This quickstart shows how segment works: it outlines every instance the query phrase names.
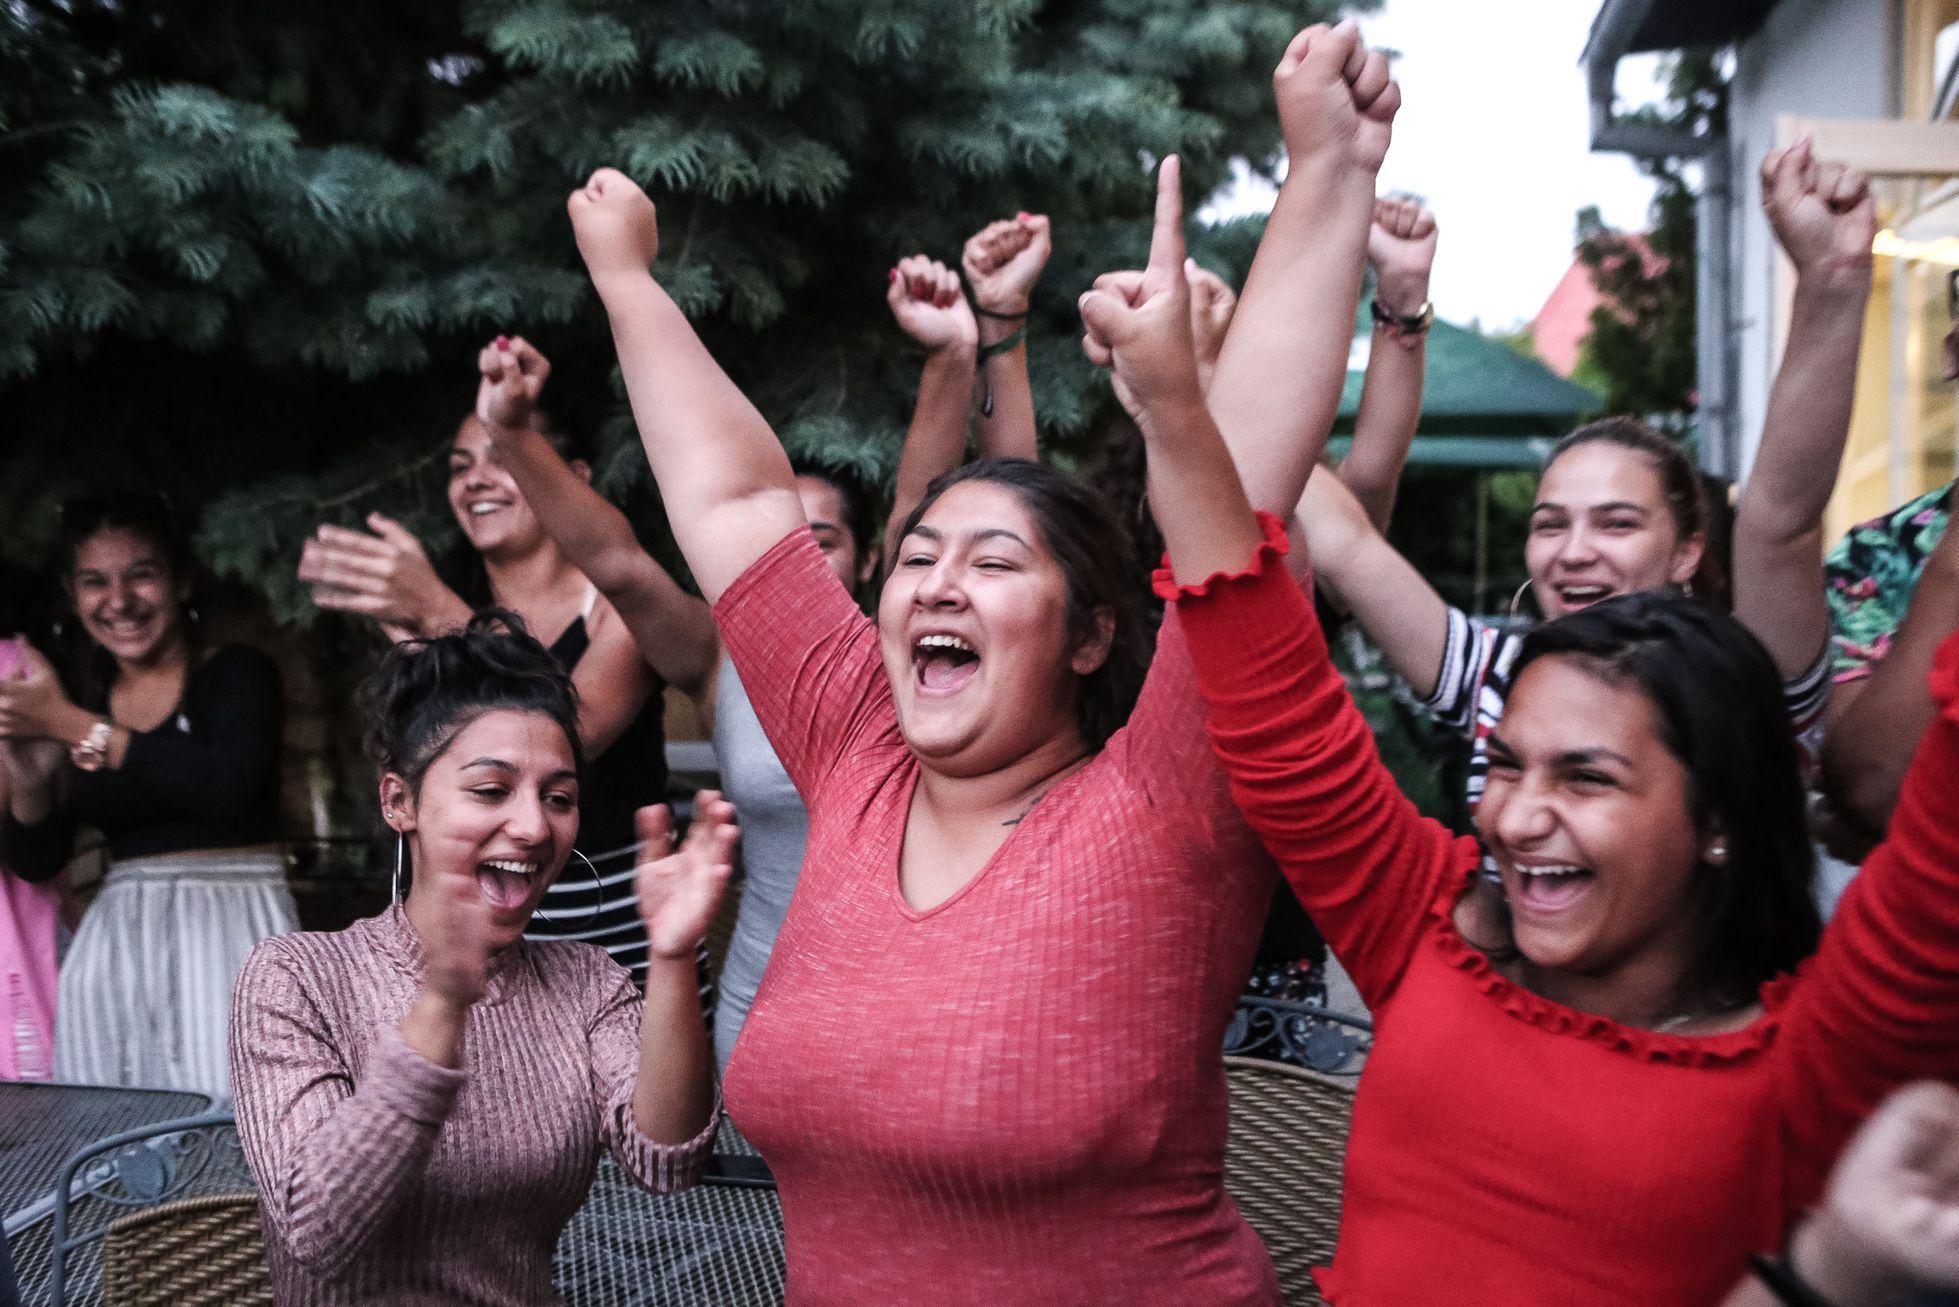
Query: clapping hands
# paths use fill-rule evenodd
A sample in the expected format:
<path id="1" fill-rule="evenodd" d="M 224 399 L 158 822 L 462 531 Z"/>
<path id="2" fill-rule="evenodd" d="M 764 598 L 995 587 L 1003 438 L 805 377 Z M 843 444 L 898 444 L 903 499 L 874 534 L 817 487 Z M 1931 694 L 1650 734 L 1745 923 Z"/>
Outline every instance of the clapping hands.
<path id="1" fill-rule="evenodd" d="M 977 348 L 978 330 L 976 318 L 961 288 L 959 275 L 939 262 L 920 254 L 903 259 L 890 273 L 887 300 L 894 318 L 906 333 L 931 353 L 950 347 Z"/>
<path id="2" fill-rule="evenodd" d="M 672 817 L 664 806 L 642 807 L 636 814 L 636 829 L 642 848 L 635 878 L 639 910 L 647 932 L 652 955 L 669 960 L 690 959 L 713 917 L 731 872 L 733 849 L 738 835 L 735 808 L 717 792 L 705 789 L 696 795 L 694 818 L 681 848 L 673 850 Z"/>
<path id="3" fill-rule="evenodd" d="M 399 523 L 375 511 L 366 517 L 367 532 L 323 523 L 303 547 L 297 577 L 310 586 L 314 604 L 323 609 L 363 615 L 377 620 L 394 640 L 430 633 L 425 629 L 454 597 L 436 574 L 420 541 Z"/>

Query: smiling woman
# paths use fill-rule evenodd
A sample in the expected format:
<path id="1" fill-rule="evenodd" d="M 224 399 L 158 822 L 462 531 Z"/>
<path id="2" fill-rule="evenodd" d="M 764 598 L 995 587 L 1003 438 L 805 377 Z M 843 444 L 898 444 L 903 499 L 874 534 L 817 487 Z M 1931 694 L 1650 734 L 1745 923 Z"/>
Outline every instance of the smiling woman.
<path id="1" fill-rule="evenodd" d="M 524 939 L 531 912 L 564 868 L 578 833 L 582 759 L 574 689 L 555 661 L 512 614 L 487 612 L 458 633 L 397 646 L 374 678 L 369 745 L 380 767 L 380 806 L 417 872 L 407 902 L 340 932 L 286 935 L 255 950 L 237 981 L 231 1049 L 241 1139 L 259 1186 L 271 1270 L 281 1303 L 389 1303 L 413 1296 L 524 1307 L 552 1303 L 551 1256 L 559 1233 L 586 1195 L 602 1145 L 638 1183 L 662 1193 L 692 1183 L 712 1148 L 716 1113 L 706 1034 L 694 992 L 693 955 L 726 881 L 735 834 L 732 807 L 704 791 L 684 848 L 674 853 L 664 808 L 638 814 L 647 853 L 634 875 L 638 914 L 650 944 L 643 1005 L 625 969 L 590 944 Z"/>
<path id="2" fill-rule="evenodd" d="M 54 1072 L 59 1080 L 227 1091 L 224 1018 L 236 971 L 255 942 L 298 924 L 277 839 L 283 699 L 278 669 L 264 653 L 242 645 L 206 646 L 189 603 L 193 575 L 183 535 L 165 505 L 154 497 L 115 495 L 68 505 L 62 517 L 61 574 L 88 648 L 71 697 L 48 661 L 26 646 L 20 674 L 0 681 L 0 761 L 8 772 L 9 805 L 0 834 L 0 859 L 30 878 L 52 878 L 69 859 L 80 823 L 104 832 L 114 861 L 60 970 Z"/>

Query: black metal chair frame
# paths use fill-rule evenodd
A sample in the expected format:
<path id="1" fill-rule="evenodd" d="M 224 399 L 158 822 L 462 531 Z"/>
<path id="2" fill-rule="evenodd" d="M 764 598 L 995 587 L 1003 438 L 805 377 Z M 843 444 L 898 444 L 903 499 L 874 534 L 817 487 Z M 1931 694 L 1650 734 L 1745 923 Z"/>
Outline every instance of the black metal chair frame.
<path id="1" fill-rule="evenodd" d="M 65 1307 L 70 1255 L 104 1238 L 108 1227 L 79 1234 L 70 1234 L 72 1205 L 84 1197 L 131 1210 L 150 1207 L 179 1196 L 203 1175 L 227 1145 L 226 1134 L 235 1142 L 235 1122 L 230 1112 L 220 1111 L 154 1124 L 100 1139 L 70 1156 L 57 1175 L 54 1196 L 49 1291 L 53 1307 Z"/>
<path id="2" fill-rule="evenodd" d="M 1225 1055 L 1265 1057 L 1335 1077 L 1357 1077 L 1374 1040 L 1372 1021 L 1337 1013 L 1317 1003 L 1244 995 L 1224 1037 Z"/>

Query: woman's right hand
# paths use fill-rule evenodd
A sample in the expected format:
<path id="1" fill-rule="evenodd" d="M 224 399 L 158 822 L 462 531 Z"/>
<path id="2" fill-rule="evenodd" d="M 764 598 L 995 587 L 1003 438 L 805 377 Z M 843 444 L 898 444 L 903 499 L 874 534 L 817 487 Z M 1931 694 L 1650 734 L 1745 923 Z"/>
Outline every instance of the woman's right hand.
<path id="1" fill-rule="evenodd" d="M 522 337 L 499 337 L 479 352 L 480 383 L 474 414 L 485 427 L 493 444 L 513 431 L 523 431 L 533 425 L 539 396 L 552 368 L 548 360 Z"/>
<path id="2" fill-rule="evenodd" d="M 431 911 L 422 919 L 430 926 L 423 939 L 424 953 L 423 990 L 456 1012 L 464 1012 L 484 996 L 492 953 L 492 911 L 479 889 L 473 870 L 431 870 L 428 883 L 419 892 L 429 894 Z"/>
<path id="3" fill-rule="evenodd" d="M 373 617 L 396 640 L 437 633 L 449 625 L 468 621 L 466 605 L 438 578 L 420 542 L 396 521 L 376 512 L 367 517 L 368 533 L 323 523 L 303 547 L 298 578 L 310 586 L 315 604 L 321 608 Z"/>
<path id="4" fill-rule="evenodd" d="M 1139 273 L 1131 271 L 1104 274 L 1078 302 L 1084 326 L 1084 352 L 1095 365 L 1109 367 L 1118 399 L 1149 435 L 1153 418 L 1203 404 L 1203 390 L 1192 332 L 1189 288 L 1181 223 L 1180 160 L 1171 154 L 1159 164 L 1156 215 L 1148 267 Z"/>

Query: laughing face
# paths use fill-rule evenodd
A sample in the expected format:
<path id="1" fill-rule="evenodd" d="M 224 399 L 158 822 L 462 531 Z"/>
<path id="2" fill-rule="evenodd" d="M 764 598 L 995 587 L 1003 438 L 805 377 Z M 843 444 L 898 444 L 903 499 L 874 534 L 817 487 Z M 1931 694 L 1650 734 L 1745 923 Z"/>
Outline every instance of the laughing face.
<path id="1" fill-rule="evenodd" d="M 461 729 L 429 766 L 412 796 L 400 776 L 384 776 L 381 797 L 394 825 L 411 839 L 415 867 L 471 873 L 490 910 L 496 950 L 519 939 L 549 884 L 561 873 L 573 847 L 579 824 L 576 767 L 563 727 L 543 713 L 505 709 L 486 712 Z"/>
<path id="2" fill-rule="evenodd" d="M 480 554 L 522 556 L 537 547 L 545 538 L 540 525 L 511 475 L 497 463 L 487 433 L 473 416 L 464 421 L 453 440 L 449 457 L 448 501 L 465 536 Z"/>
<path id="3" fill-rule="evenodd" d="M 1066 576 L 1047 546 L 1037 523 L 1013 491 L 997 483 L 971 479 L 948 488 L 900 544 L 879 604 L 878 621 L 884 660 L 906 740 L 926 765 L 940 774 L 970 776 L 994 772 L 1046 747 L 1081 749 L 1076 703 L 1079 679 L 1099 667 L 1108 654 L 1105 642 L 1076 643 L 1069 632 Z"/>
<path id="4" fill-rule="evenodd" d="M 1650 455 L 1604 440 L 1591 440 L 1568 449 L 1544 470 L 1530 520 L 1526 564 L 1536 599 L 1547 621 L 1616 595 L 1680 585 L 1692 578 L 1702 555 L 1702 538 L 1696 535 L 1683 538 L 1666 500 L 1660 475 Z"/>
<path id="5" fill-rule="evenodd" d="M 1687 768 L 1665 745 L 1652 701 L 1634 685 L 1606 680 L 1579 659 L 1547 655 L 1527 665 L 1506 702 L 1504 716 L 1489 742 L 1489 776 L 1475 820 L 1500 871 L 1517 948 L 1538 967 L 1601 980 L 1637 973 L 1648 981 L 1687 974 L 1703 840 L 1692 815 Z"/>
<path id="6" fill-rule="evenodd" d="M 182 640 L 188 582 L 176 577 L 164 552 L 141 532 L 112 527 L 92 535 L 77 548 L 70 586 L 77 616 L 90 637 L 124 665 L 147 665 Z"/>

